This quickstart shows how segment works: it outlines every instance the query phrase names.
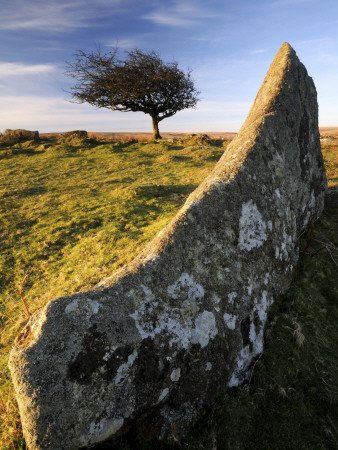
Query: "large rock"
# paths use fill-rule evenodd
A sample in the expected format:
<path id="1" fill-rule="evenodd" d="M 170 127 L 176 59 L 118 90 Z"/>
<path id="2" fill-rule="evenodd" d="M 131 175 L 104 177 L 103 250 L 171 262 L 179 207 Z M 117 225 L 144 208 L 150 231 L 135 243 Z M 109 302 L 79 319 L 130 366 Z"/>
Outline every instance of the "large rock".
<path id="1" fill-rule="evenodd" d="M 276 56 L 242 128 L 210 175 L 190 196 L 186 203 L 169 225 L 157 235 L 136 259 L 94 290 L 54 300 L 32 318 L 18 337 L 11 354 L 10 365 L 27 443 L 30 449 L 74 449 L 90 445 L 123 433 L 137 417 L 152 414 L 152 430 L 163 438 L 173 422 L 178 431 L 191 421 L 201 407 L 210 404 L 228 386 L 236 386 L 246 378 L 250 361 L 263 350 L 263 334 L 269 308 L 276 297 L 288 289 L 298 257 L 298 238 L 304 228 L 321 214 L 326 183 L 318 133 L 316 91 L 313 83 L 291 47 L 286 42 Z"/>
<path id="2" fill-rule="evenodd" d="M 18 141 L 33 140 L 37 141 L 39 138 L 39 132 L 37 131 L 33 131 L 21 129 L 16 129 L 14 130 L 10 129 L 6 129 L 3 136 L 5 140 L 14 140 Z"/>

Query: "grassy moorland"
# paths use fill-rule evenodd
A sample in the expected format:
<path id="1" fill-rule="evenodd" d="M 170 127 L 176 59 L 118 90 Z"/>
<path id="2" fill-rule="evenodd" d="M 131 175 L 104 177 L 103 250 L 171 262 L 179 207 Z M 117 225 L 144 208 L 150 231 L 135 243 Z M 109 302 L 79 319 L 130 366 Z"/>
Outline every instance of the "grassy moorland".
<path id="1" fill-rule="evenodd" d="M 224 151 L 223 140 L 211 141 L 196 138 L 172 141 L 134 142 L 99 142 L 68 138 L 57 141 L 28 142 L 0 146 L 0 330 L 1 334 L 0 381 L 0 415 L 1 448 L 20 448 L 23 444 L 18 416 L 7 366 L 8 355 L 15 336 L 27 320 L 27 316 L 48 302 L 52 298 L 92 287 L 132 259 L 149 240 L 166 225 L 183 203 L 188 195 L 208 174 Z"/>
<path id="2" fill-rule="evenodd" d="M 72 138 L 35 143 L 29 142 L 0 146 L 0 412 L 0 449 L 25 449 L 19 417 L 7 366 L 8 355 L 15 336 L 25 323 L 29 315 L 55 297 L 90 288 L 132 259 L 152 236 L 166 225 L 183 203 L 188 195 L 208 174 L 224 151 L 226 141 L 190 138 L 143 142 L 97 142 Z M 253 366 L 249 384 L 227 392 L 214 407 L 204 412 L 179 446 L 189 449 L 281 449 L 285 448 L 318 449 L 338 448 L 338 393 L 336 383 L 338 375 L 337 286 L 338 259 L 337 248 L 338 209 L 329 209 L 303 238 L 301 259 L 296 272 L 293 286 L 289 293 L 275 303 L 266 332 L 266 350 Z M 98 447 L 126 449 L 174 447 L 142 442 L 142 428 L 135 428 L 117 444 L 103 444 Z M 337 149 L 331 141 L 323 149 L 330 187 L 338 186 Z"/>

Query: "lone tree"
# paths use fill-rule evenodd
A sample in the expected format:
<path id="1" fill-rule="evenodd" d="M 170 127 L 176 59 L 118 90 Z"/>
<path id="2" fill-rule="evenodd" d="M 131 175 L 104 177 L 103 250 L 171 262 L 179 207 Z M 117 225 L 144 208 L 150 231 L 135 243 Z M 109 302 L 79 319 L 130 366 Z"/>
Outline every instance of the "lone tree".
<path id="1" fill-rule="evenodd" d="M 68 64 L 66 73 L 78 81 L 71 89 L 71 94 L 77 103 L 88 103 L 99 108 L 105 108 L 125 112 L 143 112 L 150 115 L 152 119 L 154 139 L 160 139 L 159 122 L 166 118 L 173 116 L 176 112 L 188 108 L 193 108 L 197 104 L 199 91 L 198 93 L 191 78 L 191 69 L 186 73 L 179 69 L 177 62 L 164 63 L 160 57 L 154 51 L 146 52 L 136 49 L 128 52 L 125 60 L 118 59 L 118 49 L 115 47 L 114 51 L 102 54 L 99 48 L 94 52 L 86 53 L 79 50 L 75 55 L 75 61 Z"/>

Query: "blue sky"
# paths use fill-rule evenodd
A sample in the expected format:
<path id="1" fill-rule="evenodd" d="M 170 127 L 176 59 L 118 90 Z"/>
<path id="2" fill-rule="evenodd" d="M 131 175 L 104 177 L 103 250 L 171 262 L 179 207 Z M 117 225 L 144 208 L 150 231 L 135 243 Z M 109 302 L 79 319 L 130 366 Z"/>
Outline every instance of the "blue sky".
<path id="1" fill-rule="evenodd" d="M 83 129 L 90 131 L 151 131 L 151 118 L 143 113 L 123 113 L 71 103 L 67 92 L 73 81 L 65 76 L 65 61 L 71 61 L 76 50 L 92 51 L 99 44 L 103 50 L 108 51 L 117 44 L 124 51 L 137 47 L 143 50 L 156 50 L 165 61 L 176 60 L 182 69 L 192 68 L 196 86 L 201 92 L 198 108 L 183 111 L 160 123 L 160 131 L 195 132 L 222 131 L 238 131 L 246 116 L 274 56 L 285 40 L 290 43 L 314 80 L 318 94 L 320 126 L 338 126 L 338 0 L 208 0 L 162 0 L 0 0 L 0 131 L 10 128 L 36 129 L 41 132 Z"/>

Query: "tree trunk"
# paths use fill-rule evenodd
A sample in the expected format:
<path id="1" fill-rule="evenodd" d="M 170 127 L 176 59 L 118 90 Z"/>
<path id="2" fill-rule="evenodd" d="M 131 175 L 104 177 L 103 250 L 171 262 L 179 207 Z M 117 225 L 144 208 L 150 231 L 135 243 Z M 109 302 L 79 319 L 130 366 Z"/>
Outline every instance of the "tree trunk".
<path id="1" fill-rule="evenodd" d="M 150 116 L 152 117 L 153 133 L 153 139 L 155 140 L 160 139 L 162 138 L 159 132 L 158 122 L 159 124 L 158 117 L 156 116 Z"/>

